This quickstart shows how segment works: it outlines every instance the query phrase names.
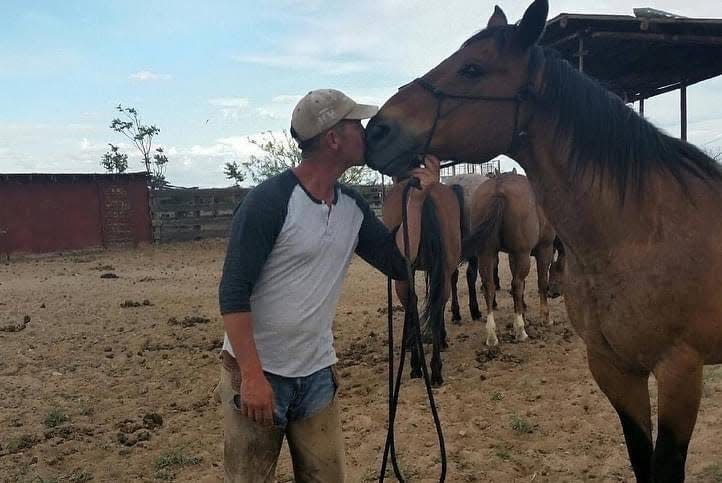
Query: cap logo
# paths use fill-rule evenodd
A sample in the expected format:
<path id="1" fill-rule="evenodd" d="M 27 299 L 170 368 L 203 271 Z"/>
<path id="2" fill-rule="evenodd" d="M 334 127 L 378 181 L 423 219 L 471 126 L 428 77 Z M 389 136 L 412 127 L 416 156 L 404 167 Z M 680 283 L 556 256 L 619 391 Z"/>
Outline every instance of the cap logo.
<path id="1" fill-rule="evenodd" d="M 336 110 L 332 107 L 326 107 L 328 108 L 321 109 L 318 114 L 319 120 L 324 124 L 328 122 L 336 119 Z"/>

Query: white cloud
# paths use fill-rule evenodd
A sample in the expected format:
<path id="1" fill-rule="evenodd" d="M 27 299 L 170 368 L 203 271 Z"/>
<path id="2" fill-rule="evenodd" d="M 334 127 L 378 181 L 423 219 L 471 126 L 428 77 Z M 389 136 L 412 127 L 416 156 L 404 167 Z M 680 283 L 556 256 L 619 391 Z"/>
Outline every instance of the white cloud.
<path id="1" fill-rule="evenodd" d="M 278 95 L 272 98 L 272 103 L 277 104 L 290 104 L 294 105 L 303 97 L 300 95 Z"/>
<path id="2" fill-rule="evenodd" d="M 311 55 L 281 54 L 256 54 L 252 55 L 241 55 L 232 57 L 238 62 L 255 64 L 290 69 L 313 70 L 323 74 L 337 76 L 362 72 L 369 71 L 375 68 L 376 64 L 372 61 L 364 60 L 344 60 Z"/>
<path id="3" fill-rule="evenodd" d="M 224 118 L 238 118 L 242 113 L 246 112 L 246 109 L 249 105 L 249 101 L 247 98 L 235 97 L 221 97 L 219 98 L 213 98 L 208 100 L 209 104 L 215 107 L 219 107 Z"/>
<path id="4" fill-rule="evenodd" d="M 171 76 L 167 74 L 161 74 L 155 73 L 151 71 L 143 70 L 145 71 L 140 71 L 129 75 L 129 79 L 135 81 L 148 81 L 167 80 L 171 78 Z"/>

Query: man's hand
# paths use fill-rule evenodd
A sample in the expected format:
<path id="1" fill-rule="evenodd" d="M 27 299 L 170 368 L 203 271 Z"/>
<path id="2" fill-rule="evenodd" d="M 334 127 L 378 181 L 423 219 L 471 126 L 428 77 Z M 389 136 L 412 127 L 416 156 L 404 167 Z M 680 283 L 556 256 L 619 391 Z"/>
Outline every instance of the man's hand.
<path id="1" fill-rule="evenodd" d="M 262 371 L 261 372 L 254 375 L 246 375 L 242 377 L 240 390 L 241 408 L 241 412 L 249 418 L 257 423 L 269 426 L 273 424 L 274 394 L 271 386 Z"/>
<path id="2" fill-rule="evenodd" d="M 432 186 L 440 181 L 440 161 L 436 156 L 430 155 L 425 155 L 422 167 L 416 168 L 410 172 L 410 175 L 419 179 L 421 185 L 420 190 L 422 197 L 425 197 L 431 187 Z M 418 190 L 416 194 L 418 196 Z M 412 193 L 414 194 L 415 189 Z"/>

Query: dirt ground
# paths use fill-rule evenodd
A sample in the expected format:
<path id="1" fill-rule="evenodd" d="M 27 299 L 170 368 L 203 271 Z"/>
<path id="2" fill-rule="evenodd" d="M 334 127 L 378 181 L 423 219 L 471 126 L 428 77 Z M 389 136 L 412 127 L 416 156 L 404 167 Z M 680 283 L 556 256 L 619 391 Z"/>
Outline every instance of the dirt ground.
<path id="1" fill-rule="evenodd" d="M 0 266 L 0 482 L 175 481 L 209 482 L 222 480 L 222 431 L 218 409 L 211 396 L 219 373 L 217 357 L 223 330 L 217 307 L 217 286 L 224 253 L 224 241 L 208 241 L 180 244 L 16 259 Z M 518 344 L 511 341 L 511 298 L 506 290 L 500 291 L 497 319 L 501 342 L 499 354 L 484 349 L 483 325 L 469 319 L 465 287 L 461 287 L 462 325 L 449 327 L 450 348 L 443 354 L 445 386 L 435 391 L 448 451 L 448 481 L 536 482 L 633 481 L 616 415 L 593 382 L 585 364 L 583 344 L 570 328 L 561 299 L 551 301 L 554 327 L 540 327 L 534 274 L 530 276 L 526 290 L 530 341 Z M 387 416 L 385 279 L 359 260 L 354 259 L 338 310 L 336 329 L 349 482 L 375 481 L 380 464 Z M 408 482 L 437 481 L 440 468 L 435 436 L 421 381 L 404 379 L 397 423 L 397 448 Z M 722 482 L 722 367 L 708 367 L 704 397 L 688 460 L 688 481 Z M 277 473 L 279 481 L 293 481 L 286 448 Z M 508 268 L 502 263 L 502 287 L 509 288 Z"/>

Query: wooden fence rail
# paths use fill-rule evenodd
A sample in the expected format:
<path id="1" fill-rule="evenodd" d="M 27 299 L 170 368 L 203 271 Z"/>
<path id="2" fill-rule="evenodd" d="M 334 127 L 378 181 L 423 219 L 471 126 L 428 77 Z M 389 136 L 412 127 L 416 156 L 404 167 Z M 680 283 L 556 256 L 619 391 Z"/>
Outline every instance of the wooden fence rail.
<path id="1" fill-rule="evenodd" d="M 151 191 L 150 201 L 154 242 L 159 243 L 227 237 L 234 209 L 250 190 L 246 188 L 225 188 L 223 189 L 175 189 Z M 367 200 L 374 211 L 380 216 L 383 197 L 383 190 L 381 185 L 359 185 L 354 187 Z"/>

